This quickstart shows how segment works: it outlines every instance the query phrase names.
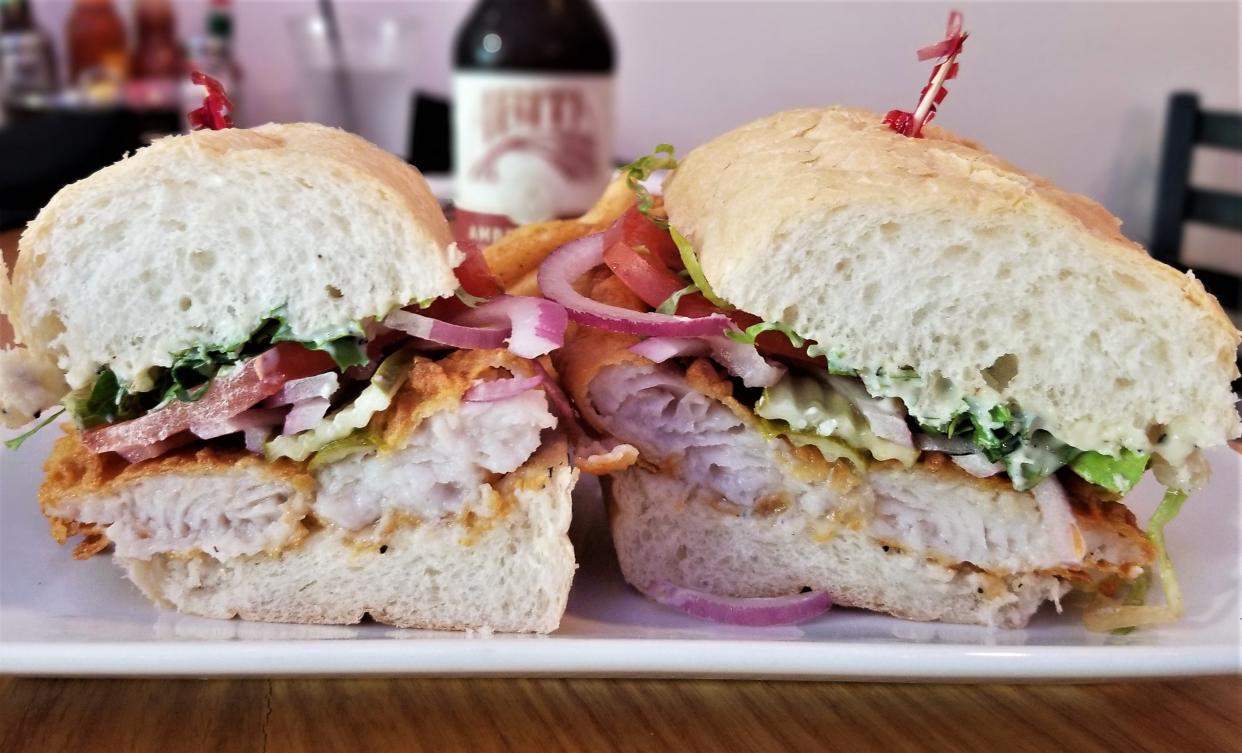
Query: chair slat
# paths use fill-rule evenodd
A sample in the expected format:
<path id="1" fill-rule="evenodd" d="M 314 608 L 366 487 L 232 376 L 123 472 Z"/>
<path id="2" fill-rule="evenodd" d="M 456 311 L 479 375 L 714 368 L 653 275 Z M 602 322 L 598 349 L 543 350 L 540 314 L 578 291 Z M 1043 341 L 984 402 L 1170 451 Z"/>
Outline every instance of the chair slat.
<path id="1" fill-rule="evenodd" d="M 1234 150 L 1242 151 L 1242 115 L 1231 113 L 1217 113 L 1200 111 L 1194 140 L 1199 144 Z"/>
<path id="2" fill-rule="evenodd" d="M 1242 194 L 1212 190 L 1191 188 L 1188 193 L 1186 219 L 1235 230 L 1242 231 Z"/>

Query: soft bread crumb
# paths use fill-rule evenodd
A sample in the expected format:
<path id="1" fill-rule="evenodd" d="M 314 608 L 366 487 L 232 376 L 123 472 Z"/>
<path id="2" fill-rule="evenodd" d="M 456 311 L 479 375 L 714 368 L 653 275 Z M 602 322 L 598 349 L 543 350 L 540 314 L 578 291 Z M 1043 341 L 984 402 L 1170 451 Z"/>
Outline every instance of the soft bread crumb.
<path id="1" fill-rule="evenodd" d="M 984 401 L 1014 402 L 1058 438 L 1078 448 L 1112 452 L 1121 447 L 1143 450 L 1168 429 L 1200 447 L 1217 446 L 1242 432 L 1231 390 L 1239 333 L 1198 281 L 1155 261 L 1121 235 L 1118 221 L 1094 201 L 1066 192 L 995 157 L 976 144 L 933 126 L 921 140 L 898 136 L 876 114 L 846 107 L 786 111 L 742 126 L 690 152 L 665 185 L 665 204 L 671 223 L 692 242 L 715 291 L 740 308 L 842 352 L 845 363 L 866 369 L 912 366 L 924 377 L 941 376 Z"/>
<path id="2" fill-rule="evenodd" d="M 225 344 L 243 341 L 269 314 L 284 311 L 295 339 L 313 340 L 413 301 L 448 295 L 457 287 L 452 268 L 459 261 L 447 222 L 418 171 L 356 136 L 314 124 L 268 125 L 257 128 L 199 132 L 165 138 L 121 161 L 61 190 L 23 233 L 8 304 L 17 339 L 56 360 L 72 389 L 91 383 L 100 366 L 110 366 L 121 381 L 144 387 L 151 368 L 171 364 L 171 356 L 197 344 Z"/>

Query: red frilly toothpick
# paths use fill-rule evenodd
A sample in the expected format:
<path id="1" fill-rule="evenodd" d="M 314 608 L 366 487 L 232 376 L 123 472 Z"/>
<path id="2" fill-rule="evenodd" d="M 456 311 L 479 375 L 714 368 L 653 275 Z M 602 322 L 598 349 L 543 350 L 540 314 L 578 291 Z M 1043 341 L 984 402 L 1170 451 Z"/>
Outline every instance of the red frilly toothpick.
<path id="1" fill-rule="evenodd" d="M 200 130 L 204 129 L 217 130 L 233 127 L 233 122 L 230 116 L 233 106 L 222 85 L 219 81 L 195 69 L 190 75 L 193 84 L 204 86 L 207 90 L 202 106 L 189 112 L 187 118 L 191 130 Z"/>
<path id="2" fill-rule="evenodd" d="M 955 10 L 950 13 L 945 38 L 938 42 L 918 50 L 917 55 L 920 61 L 936 58 L 943 58 L 932 70 L 928 83 L 922 90 L 918 104 L 914 112 L 891 110 L 882 121 L 899 134 L 920 139 L 923 126 L 934 118 L 938 106 L 948 94 L 945 82 L 956 77 L 958 70 L 956 59 L 962 50 L 963 44 L 968 34 L 962 31 L 962 13 Z"/>

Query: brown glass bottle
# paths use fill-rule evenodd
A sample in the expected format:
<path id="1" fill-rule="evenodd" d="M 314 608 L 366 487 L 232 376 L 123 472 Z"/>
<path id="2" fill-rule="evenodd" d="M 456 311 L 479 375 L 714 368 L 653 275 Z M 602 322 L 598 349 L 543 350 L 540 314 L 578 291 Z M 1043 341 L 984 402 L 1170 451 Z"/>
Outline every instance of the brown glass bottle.
<path id="1" fill-rule="evenodd" d="M 66 23 L 66 34 L 68 53 L 68 80 L 71 85 L 80 83 L 84 74 L 120 80 L 124 78 L 127 69 L 126 36 L 124 24 L 111 0 L 76 0 Z"/>
<path id="2" fill-rule="evenodd" d="M 480 0 L 459 30 L 455 43 L 453 89 L 453 150 L 459 237 L 485 245 L 516 224 L 580 214 L 592 205 L 612 175 L 613 93 L 614 52 L 605 21 L 589 0 Z"/>
<path id="3" fill-rule="evenodd" d="M 130 62 L 130 74 L 135 79 L 177 79 L 181 76 L 183 65 L 183 55 L 176 36 L 175 18 L 170 0 L 138 0 L 135 11 L 136 43 Z"/>

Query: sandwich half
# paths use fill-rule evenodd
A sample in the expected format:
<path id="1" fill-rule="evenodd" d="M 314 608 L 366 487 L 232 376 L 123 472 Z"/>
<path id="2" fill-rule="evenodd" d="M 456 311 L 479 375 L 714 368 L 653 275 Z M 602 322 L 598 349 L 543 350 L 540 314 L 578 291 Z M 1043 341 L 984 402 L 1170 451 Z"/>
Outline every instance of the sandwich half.
<path id="1" fill-rule="evenodd" d="M 1232 386 L 1239 334 L 1198 280 L 1156 262 L 1120 234 L 1118 221 L 1090 199 L 1063 191 L 941 128 L 928 126 L 920 139 L 898 134 L 876 114 L 846 107 L 783 112 L 730 131 L 675 162 L 667 148 L 628 168 L 639 203 L 605 231 L 562 245 L 544 261 L 538 282 L 544 294 L 566 305 L 576 324 L 554 361 L 585 423 L 609 442 L 580 466 L 607 475 L 613 536 L 625 579 L 648 595 L 689 588 L 711 597 L 770 597 L 825 590 L 835 602 L 915 619 L 1021 627 L 1040 606 L 1077 588 L 1097 594 L 1088 623 L 1102 629 L 1154 623 L 1180 615 L 1180 597 L 1159 531 L 1209 471 L 1200 451 L 1239 436 Z M 1148 468 L 1170 491 L 1146 534 L 1123 501 Z M 639 185 L 655 167 L 671 168 L 661 201 Z M 1160 573 L 1167 603 L 1142 607 L 1154 570 Z"/>
<path id="2" fill-rule="evenodd" d="M 356 623 L 366 615 L 387 624 L 422 628 L 549 632 L 559 624 L 576 564 L 567 534 L 574 477 L 539 357 L 561 342 L 565 312 L 547 301 L 499 295 L 480 258 L 459 251 L 435 199 L 418 171 L 354 135 L 313 124 L 207 131 L 167 138 L 61 191 L 25 230 L 11 284 L 0 286 L 0 298 L 20 344 L 0 353 L 0 407 L 9 426 L 62 415 L 72 418 L 47 461 L 39 501 L 57 542 L 79 537 L 74 556 L 85 558 L 111 548 L 113 559 L 148 598 L 184 612 L 211 617 L 306 623 Z"/>

